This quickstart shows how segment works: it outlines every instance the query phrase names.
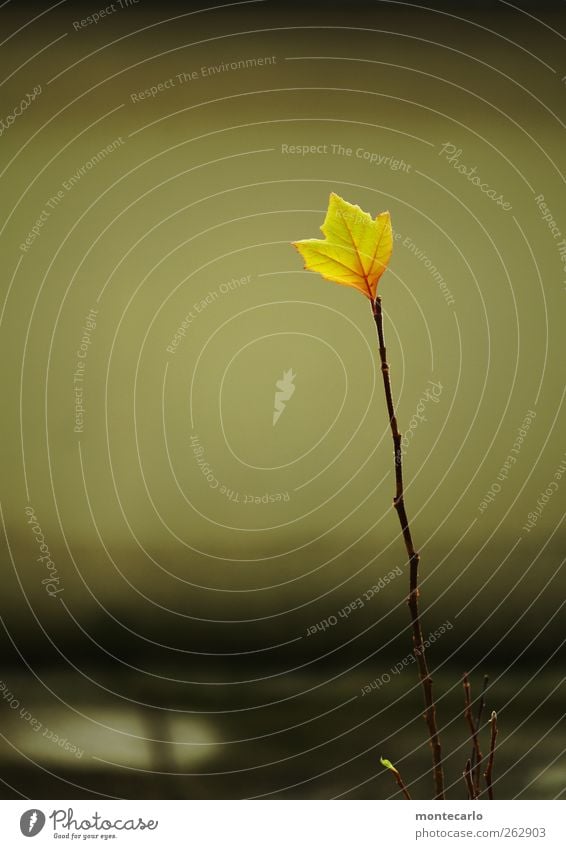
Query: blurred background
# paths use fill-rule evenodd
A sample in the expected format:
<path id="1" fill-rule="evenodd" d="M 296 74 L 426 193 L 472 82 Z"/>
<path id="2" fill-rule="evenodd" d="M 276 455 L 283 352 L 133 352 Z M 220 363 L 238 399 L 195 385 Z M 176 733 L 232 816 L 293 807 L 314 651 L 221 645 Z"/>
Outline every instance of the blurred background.
<path id="1" fill-rule="evenodd" d="M 416 799 L 432 797 L 428 744 L 408 618 L 406 559 L 393 503 L 393 457 L 371 313 L 366 298 L 305 271 L 290 241 L 318 236 L 331 190 L 373 214 L 389 209 L 396 238 L 390 266 L 380 282 L 392 382 L 404 447 L 407 508 L 421 556 L 421 607 L 446 762 L 448 797 L 466 798 L 461 773 L 471 748 L 463 711 L 462 675 L 469 671 L 475 698 L 489 675 L 481 743 L 487 749 L 489 711 L 500 717 L 494 791 L 499 798 L 556 798 L 565 790 L 564 655 L 564 298 L 566 287 L 566 218 L 563 211 L 564 17 L 562 4 L 524 2 L 288 4 L 257 0 L 212 6 L 150 2 L 22 4 L 13 0 L 0 7 L 2 355 L 3 371 L 0 777 L 4 798 L 390 798 L 397 789 L 378 761 L 387 756 L 400 768 Z"/>

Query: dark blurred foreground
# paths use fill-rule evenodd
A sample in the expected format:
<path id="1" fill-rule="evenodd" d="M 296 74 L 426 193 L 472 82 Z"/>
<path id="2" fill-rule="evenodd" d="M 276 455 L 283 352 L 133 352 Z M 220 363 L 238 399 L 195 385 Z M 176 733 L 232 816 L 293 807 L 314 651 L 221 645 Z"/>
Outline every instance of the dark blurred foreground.
<path id="1" fill-rule="evenodd" d="M 117 678 L 100 668 L 91 672 L 98 696 L 87 679 L 42 669 L 43 687 L 29 674 L 5 673 L 7 688 L 0 703 L 1 718 L 0 769 L 4 798 L 237 798 L 258 797 L 319 799 L 336 798 L 390 798 L 396 786 L 379 765 L 379 756 L 389 757 L 402 772 L 414 798 L 431 798 L 431 785 L 425 725 L 419 714 L 421 697 L 412 665 L 367 695 L 360 694 L 369 677 L 361 671 L 334 676 L 330 670 L 317 677 L 299 673 L 241 685 L 175 688 L 176 696 L 167 695 L 167 685 L 132 671 Z M 564 700 L 566 689 L 556 668 L 541 672 L 492 672 L 484 724 L 492 708 L 498 711 L 500 730 L 495 771 L 497 798 L 556 798 L 566 791 Z M 450 668 L 435 676 L 449 798 L 466 798 L 461 773 L 471 747 L 462 714 L 461 672 Z M 248 668 L 248 682 L 266 675 L 260 665 Z M 471 678 L 478 696 L 482 677 L 477 672 Z M 486 753 L 490 731 L 485 726 L 481 742 Z M 179 678 L 181 666 L 159 674 Z M 167 704 L 168 711 L 149 707 Z"/>

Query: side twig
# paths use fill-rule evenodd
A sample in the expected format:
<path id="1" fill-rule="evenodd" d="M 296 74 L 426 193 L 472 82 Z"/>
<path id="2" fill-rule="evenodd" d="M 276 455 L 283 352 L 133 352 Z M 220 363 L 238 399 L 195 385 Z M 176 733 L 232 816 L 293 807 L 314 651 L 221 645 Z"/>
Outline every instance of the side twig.
<path id="1" fill-rule="evenodd" d="M 478 732 L 478 736 L 481 732 L 483 712 L 485 708 L 487 688 L 489 680 L 489 675 L 484 675 L 482 690 L 478 705 L 477 715 L 476 716 L 476 728 Z M 472 767 L 475 777 L 475 784 L 479 794 L 481 778 L 481 771 L 479 765 L 474 769 L 474 760 L 475 754 L 472 750 Z"/>
<path id="2" fill-rule="evenodd" d="M 488 798 L 492 801 L 494 798 L 492 782 L 494 757 L 495 753 L 496 741 L 498 732 L 497 721 L 497 715 L 495 711 L 492 711 L 490 722 L 491 728 L 490 749 L 487 767 L 484 776 L 488 792 Z"/>
<path id="3" fill-rule="evenodd" d="M 482 717 L 485 706 L 487 688 L 489 680 L 489 676 L 486 674 L 484 677 L 481 696 L 479 701 L 476 722 L 476 726 L 478 730 L 480 730 Z"/>
<path id="4" fill-rule="evenodd" d="M 475 796 L 479 795 L 480 787 L 480 771 L 483 758 L 479 743 L 478 730 L 473 716 L 472 709 L 471 689 L 467 673 L 463 678 L 463 683 L 465 699 L 465 708 L 464 715 L 470 729 L 473 746 L 473 750 L 471 758 L 469 762 L 472 767 Z"/>
<path id="5" fill-rule="evenodd" d="M 437 724 L 432 682 L 426 659 L 418 603 L 419 594 L 418 579 L 419 554 L 414 547 L 405 507 L 404 497 L 401 442 L 402 437 L 398 429 L 392 395 L 383 329 L 383 320 L 380 296 L 376 298 L 372 307 L 377 330 L 381 368 L 391 431 L 393 437 L 396 490 L 393 503 L 398 515 L 409 561 L 410 583 L 408 602 L 411 617 L 413 634 L 413 649 L 418 665 L 425 705 L 425 719 L 428 728 L 432 753 L 434 782 L 436 799 L 444 799 L 444 784 L 441 749 Z"/>
<path id="6" fill-rule="evenodd" d="M 407 787 L 399 771 L 388 759 L 380 758 L 380 763 L 389 770 L 389 771 L 393 773 L 396 782 L 399 787 L 403 793 L 405 799 L 410 800 L 413 798 L 410 795 Z"/>

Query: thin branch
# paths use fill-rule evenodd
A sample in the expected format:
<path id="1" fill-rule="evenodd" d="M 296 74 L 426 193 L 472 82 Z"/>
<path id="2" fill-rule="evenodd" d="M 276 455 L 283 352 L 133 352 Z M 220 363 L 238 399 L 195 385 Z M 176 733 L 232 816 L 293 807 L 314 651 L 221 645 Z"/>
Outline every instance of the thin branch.
<path id="1" fill-rule="evenodd" d="M 418 579 L 419 553 L 415 551 L 405 507 L 404 498 L 401 440 L 396 418 L 392 395 L 383 329 L 381 299 L 377 296 L 372 307 L 377 330 L 382 374 L 391 431 L 393 437 L 396 490 L 393 503 L 398 515 L 409 561 L 410 583 L 408 602 L 412 622 L 413 640 L 413 651 L 418 664 L 419 674 L 423 690 L 425 709 L 425 719 L 428 728 L 432 752 L 435 799 L 444 799 L 444 782 L 440 741 L 438 732 L 432 682 L 426 659 L 418 603 L 419 594 Z"/>
<path id="2" fill-rule="evenodd" d="M 404 781 L 398 769 L 391 764 L 391 762 L 385 759 L 381 758 L 380 760 L 381 764 L 387 768 L 393 775 L 397 784 L 403 793 L 406 800 L 411 800 L 412 798 Z"/>
<path id="3" fill-rule="evenodd" d="M 480 730 L 482 717 L 485 704 L 487 688 L 489 680 L 489 676 L 486 674 L 484 677 L 482 691 L 481 696 L 479 702 L 477 715 L 476 722 L 476 726 L 478 730 Z"/>
<path id="4" fill-rule="evenodd" d="M 496 740 L 498 732 L 497 721 L 497 715 L 495 711 L 492 711 L 490 720 L 491 730 L 490 749 L 487 767 L 484 776 L 488 792 L 488 797 L 491 801 L 494 799 L 492 783 L 494 756 L 495 754 Z"/>
<path id="5" fill-rule="evenodd" d="M 463 683 L 465 698 L 465 707 L 464 716 L 469 726 L 472 738 L 473 748 L 470 764 L 473 765 L 473 772 L 475 797 L 479 794 L 480 788 L 480 772 L 483 756 L 480 748 L 477 728 L 472 711 L 471 689 L 467 673 L 463 678 Z"/>
<path id="6" fill-rule="evenodd" d="M 487 688 L 489 680 L 489 675 L 484 675 L 482 690 L 478 705 L 476 720 L 476 728 L 479 734 L 481 731 L 481 727 L 483 712 L 485 707 Z M 475 758 L 475 751 L 472 749 L 472 766 L 475 777 L 475 784 L 479 795 L 481 779 L 481 775 L 480 766 L 474 764 Z"/>
<path id="7" fill-rule="evenodd" d="M 468 793 L 468 798 L 473 799 L 477 798 L 475 791 L 474 785 L 472 779 L 472 770 L 471 761 L 472 760 L 468 759 L 463 773 L 462 773 L 465 781 Z"/>
<path id="8" fill-rule="evenodd" d="M 403 793 L 404 797 L 408 800 L 411 800 L 411 796 L 399 772 L 397 772 L 396 776 L 396 780 L 398 785 Z"/>

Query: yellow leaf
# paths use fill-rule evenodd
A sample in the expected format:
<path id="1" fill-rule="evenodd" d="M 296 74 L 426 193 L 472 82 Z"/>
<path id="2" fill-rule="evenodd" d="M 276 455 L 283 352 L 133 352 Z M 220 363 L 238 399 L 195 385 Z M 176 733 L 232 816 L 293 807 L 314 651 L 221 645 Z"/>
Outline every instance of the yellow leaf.
<path id="1" fill-rule="evenodd" d="M 378 281 L 388 264 L 392 251 L 393 239 L 389 212 L 381 212 L 374 219 L 356 205 L 350 204 L 335 193 L 331 193 L 327 212 L 321 230 L 326 239 L 308 239 L 292 243 L 305 260 L 305 269 L 318 272 L 325 278 L 343 285 L 355 287 L 373 302 L 376 298 Z"/>
<path id="2" fill-rule="evenodd" d="M 398 770 L 394 767 L 390 760 L 380 757 L 380 761 L 381 765 L 393 772 L 397 774 L 398 774 Z"/>

